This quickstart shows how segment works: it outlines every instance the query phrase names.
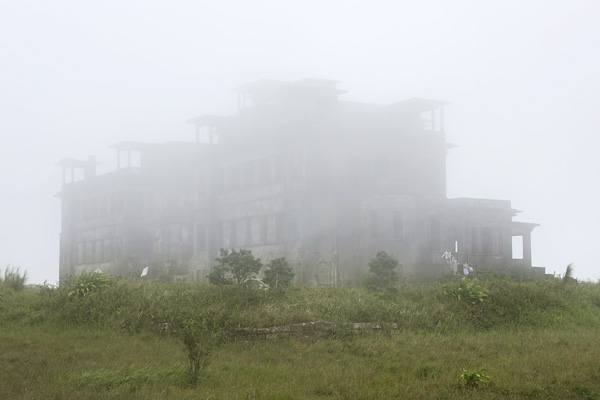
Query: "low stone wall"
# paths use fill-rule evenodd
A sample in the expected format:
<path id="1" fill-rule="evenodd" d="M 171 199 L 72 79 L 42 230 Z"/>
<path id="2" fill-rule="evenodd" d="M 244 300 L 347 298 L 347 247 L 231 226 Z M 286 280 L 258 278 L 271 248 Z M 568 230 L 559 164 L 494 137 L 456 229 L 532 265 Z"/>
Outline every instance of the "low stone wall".
<path id="1" fill-rule="evenodd" d="M 359 333 L 388 332 L 397 329 L 397 324 L 369 323 L 339 323 L 322 321 L 320 322 L 300 323 L 274 327 L 260 328 L 242 328 L 232 331 L 232 336 L 237 339 L 251 341 L 279 339 L 285 338 L 308 339 L 324 338 L 330 336 Z"/>

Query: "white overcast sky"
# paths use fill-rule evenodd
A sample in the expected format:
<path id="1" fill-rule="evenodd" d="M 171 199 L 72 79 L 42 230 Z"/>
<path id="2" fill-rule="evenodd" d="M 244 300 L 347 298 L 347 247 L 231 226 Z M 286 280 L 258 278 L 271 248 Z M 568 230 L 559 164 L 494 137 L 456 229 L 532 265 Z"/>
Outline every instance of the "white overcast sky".
<path id="1" fill-rule="evenodd" d="M 63 158 L 97 155 L 101 173 L 115 169 L 115 155 L 106 147 L 123 140 L 159 142 L 193 140 L 195 131 L 184 121 L 205 113 L 232 114 L 237 102 L 233 87 L 261 78 L 293 80 L 309 77 L 341 80 L 339 87 L 349 91 L 342 99 L 387 104 L 416 96 L 447 101 L 447 140 L 458 145 L 448 156 L 448 196 L 507 199 L 522 212 L 516 220 L 539 223 L 533 234 L 533 262 L 550 272 L 563 273 L 567 264 L 574 263 L 578 279 L 600 280 L 600 195 L 599 186 L 600 160 L 600 1 L 507 0 L 497 1 L 466 0 L 360 1 L 345 0 L 163 1 L 0 0 L 0 268 L 10 264 L 28 270 L 32 282 L 58 281 L 58 240 L 60 229 L 60 201 L 53 195 L 61 189 L 61 169 L 53 165 Z"/>

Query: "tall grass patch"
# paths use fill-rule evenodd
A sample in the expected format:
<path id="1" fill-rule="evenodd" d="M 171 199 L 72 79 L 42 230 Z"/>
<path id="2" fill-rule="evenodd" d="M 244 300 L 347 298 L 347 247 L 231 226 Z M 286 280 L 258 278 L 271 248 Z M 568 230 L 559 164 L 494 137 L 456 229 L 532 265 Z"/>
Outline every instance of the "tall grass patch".
<path id="1" fill-rule="evenodd" d="M 58 289 L 43 289 L 38 296 L 41 300 L 28 300 L 29 308 L 16 304 L 17 313 L 11 311 L 14 315 L 46 314 L 52 318 L 70 322 L 100 324 L 132 332 L 150 331 L 154 332 L 175 331 L 187 320 L 202 321 L 210 330 L 224 332 L 243 327 L 267 327 L 314 321 L 349 322 L 376 322 L 397 324 L 399 330 L 418 331 L 449 331 L 464 329 L 520 328 L 574 326 L 600 326 L 600 286 L 596 284 L 562 285 L 560 280 L 523 282 L 492 276 L 481 280 L 459 279 L 446 282 L 401 284 L 397 290 L 380 292 L 359 288 L 292 287 L 284 291 L 257 290 L 240 285 L 217 286 L 205 284 L 186 283 L 185 284 L 115 280 L 101 290 L 88 292 L 84 295 L 70 296 L 74 288 L 67 285 Z"/>
<path id="2" fill-rule="evenodd" d="M 0 286 L 2 286 L 17 291 L 23 290 L 27 281 L 28 277 L 26 271 L 21 272 L 19 267 L 15 267 L 7 266 L 4 272 L 4 277 L 0 276 Z"/>
<path id="3" fill-rule="evenodd" d="M 289 288 L 284 291 L 253 290 L 242 285 L 221 287 L 189 283 L 183 284 L 114 280 L 101 289 L 70 296 L 73 286 L 16 291 L 0 286 L 0 398 L 225 398 L 229 399 L 400 398 L 544 398 L 551 399 L 600 398 L 600 342 L 596 341 L 600 318 L 600 285 L 590 284 L 564 284 L 559 280 L 523 282 L 492 276 L 480 279 L 425 283 L 403 283 L 392 291 L 375 291 L 364 288 Z M 377 322 L 395 324 L 398 328 L 382 334 L 375 333 L 330 335 L 325 338 L 305 340 L 282 339 L 251 341 L 235 339 L 227 334 L 237 327 L 269 327 L 310 321 L 355 322 Z M 479 377 L 492 377 L 492 383 L 467 384 Z"/>

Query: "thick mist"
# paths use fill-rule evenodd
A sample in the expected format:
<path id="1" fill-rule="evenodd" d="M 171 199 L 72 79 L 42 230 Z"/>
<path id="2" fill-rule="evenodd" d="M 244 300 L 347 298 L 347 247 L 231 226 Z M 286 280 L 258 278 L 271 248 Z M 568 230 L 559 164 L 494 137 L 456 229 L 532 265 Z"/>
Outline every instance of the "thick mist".
<path id="1" fill-rule="evenodd" d="M 54 165 L 63 158 L 85 159 L 96 155 L 98 173 L 113 171 L 117 165 L 116 153 L 108 146 L 125 141 L 156 142 L 195 141 L 195 127 L 185 122 L 202 114 L 232 115 L 237 109 L 236 87 L 264 78 L 293 81 L 307 77 L 337 80 L 339 88 L 348 92 L 339 99 L 364 103 L 389 104 L 414 97 L 437 99 L 451 103 L 445 109 L 446 141 L 458 145 L 447 156 L 447 196 L 511 200 L 513 208 L 523 211 L 515 220 L 539 223 L 532 236 L 533 265 L 545 267 L 548 273 L 563 273 L 568 263 L 574 263 L 576 278 L 599 280 L 596 244 L 600 214 L 593 207 L 600 203 L 597 174 L 600 169 L 597 132 L 600 121 L 599 79 L 600 6 L 594 1 L 506 1 L 492 4 L 473 1 L 429 1 L 406 3 L 383 1 L 279 2 L 267 0 L 252 2 L 137 1 L 92 3 L 71 1 L 37 2 L 4 0 L 0 5 L 0 76 L 1 198 L 0 267 L 12 265 L 27 269 L 33 283 L 58 280 L 58 249 L 61 213 L 60 200 L 54 197 L 62 185 L 62 170 Z"/>

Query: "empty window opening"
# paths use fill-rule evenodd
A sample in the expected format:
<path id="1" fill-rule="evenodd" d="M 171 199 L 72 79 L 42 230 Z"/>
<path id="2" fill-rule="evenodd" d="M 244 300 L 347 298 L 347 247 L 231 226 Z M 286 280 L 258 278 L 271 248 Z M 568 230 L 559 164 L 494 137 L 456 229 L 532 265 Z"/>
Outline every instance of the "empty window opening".
<path id="1" fill-rule="evenodd" d="M 103 252 L 103 257 L 104 261 L 110 261 L 112 257 L 111 246 L 111 240 L 109 239 L 105 240 L 104 239 Z"/>
<path id="2" fill-rule="evenodd" d="M 429 216 L 430 232 L 430 245 L 431 250 L 437 251 L 441 250 L 441 220 L 439 216 Z"/>
<path id="3" fill-rule="evenodd" d="M 489 255 L 494 254 L 493 232 L 492 228 L 488 227 L 483 227 L 481 233 L 481 238 L 482 254 Z"/>
<path id="4" fill-rule="evenodd" d="M 279 243 L 282 239 L 282 225 L 281 216 L 278 214 L 274 214 L 267 216 L 267 243 Z"/>
<path id="5" fill-rule="evenodd" d="M 198 171 L 196 176 L 197 180 L 197 195 L 199 198 L 207 196 L 209 192 L 208 184 L 209 186 L 209 184 L 207 171 Z"/>
<path id="6" fill-rule="evenodd" d="M 241 181 L 242 188 L 250 188 L 256 185 L 256 162 L 249 162 L 242 165 L 242 183 Z"/>
<path id="7" fill-rule="evenodd" d="M 298 178 L 302 177 L 303 173 L 303 166 L 302 155 L 301 151 L 297 151 L 292 153 L 289 161 L 290 165 L 290 174 L 292 178 Z"/>
<path id="8" fill-rule="evenodd" d="M 118 156 L 117 163 L 119 167 L 140 168 L 141 166 L 141 151 L 127 150 L 125 151 L 118 151 Z"/>
<path id="9" fill-rule="evenodd" d="M 253 245 L 257 245 L 261 243 L 262 229 L 262 217 L 253 217 L 252 219 L 251 217 L 250 228 L 250 244 Z"/>
<path id="10" fill-rule="evenodd" d="M 231 220 L 229 223 L 230 244 L 229 248 L 230 247 L 232 247 L 236 246 L 237 242 L 237 223 L 235 220 Z"/>
<path id="11" fill-rule="evenodd" d="M 512 258 L 515 259 L 523 259 L 523 236 L 513 236 L 512 239 Z"/>
<path id="12" fill-rule="evenodd" d="M 237 231 L 236 234 L 237 244 L 238 246 L 242 246 L 247 245 L 249 241 L 246 235 L 248 230 L 247 227 L 246 223 L 247 223 L 246 219 L 242 219 L 237 221 L 236 227 Z"/>
<path id="13" fill-rule="evenodd" d="M 479 233 L 477 228 L 472 226 L 471 231 L 471 254 L 478 254 L 480 253 L 479 244 Z"/>
<path id="14" fill-rule="evenodd" d="M 270 159 L 262 159 L 258 161 L 257 172 L 257 177 L 258 185 L 267 185 L 271 184 L 271 170 Z"/>
<path id="15" fill-rule="evenodd" d="M 393 218 L 393 235 L 394 239 L 400 240 L 404 239 L 404 220 L 402 211 L 394 211 Z"/>
<path id="16" fill-rule="evenodd" d="M 226 189 L 229 190 L 238 190 L 240 187 L 240 166 L 238 165 L 239 166 L 235 166 L 228 168 L 227 173 L 226 179 L 227 179 Z"/>
<path id="17" fill-rule="evenodd" d="M 231 231 L 230 227 L 231 225 L 230 221 L 223 221 L 221 225 L 221 243 L 224 249 L 225 248 L 231 248 L 232 246 L 231 235 Z"/>
<path id="18" fill-rule="evenodd" d="M 206 244 L 207 236 L 207 228 L 205 224 L 197 224 L 196 229 L 196 233 L 197 241 L 196 239 L 197 249 L 199 251 L 205 251 L 207 248 L 207 242 Z"/>
<path id="19" fill-rule="evenodd" d="M 260 219 L 260 241 L 259 243 L 263 244 L 267 243 L 268 239 L 268 225 L 267 216 L 261 216 Z"/>
<path id="20" fill-rule="evenodd" d="M 379 234 L 379 227 L 378 214 L 377 210 L 370 210 L 370 228 L 369 232 L 371 238 L 377 238 Z"/>
<path id="21" fill-rule="evenodd" d="M 218 134 L 216 128 L 211 126 L 196 126 L 196 143 L 218 143 Z"/>
<path id="22" fill-rule="evenodd" d="M 288 238 L 291 240 L 296 240 L 300 239 L 300 221 L 299 214 L 296 210 L 291 210 L 288 215 L 289 218 L 288 223 Z"/>
<path id="23" fill-rule="evenodd" d="M 92 256 L 93 258 L 93 243 L 91 242 L 86 242 L 85 245 L 85 262 L 88 263 L 93 261 Z"/>
<path id="24" fill-rule="evenodd" d="M 421 117 L 422 125 L 423 129 L 429 131 L 444 131 L 444 118 L 443 107 L 438 109 L 426 111 L 421 113 Z"/>

